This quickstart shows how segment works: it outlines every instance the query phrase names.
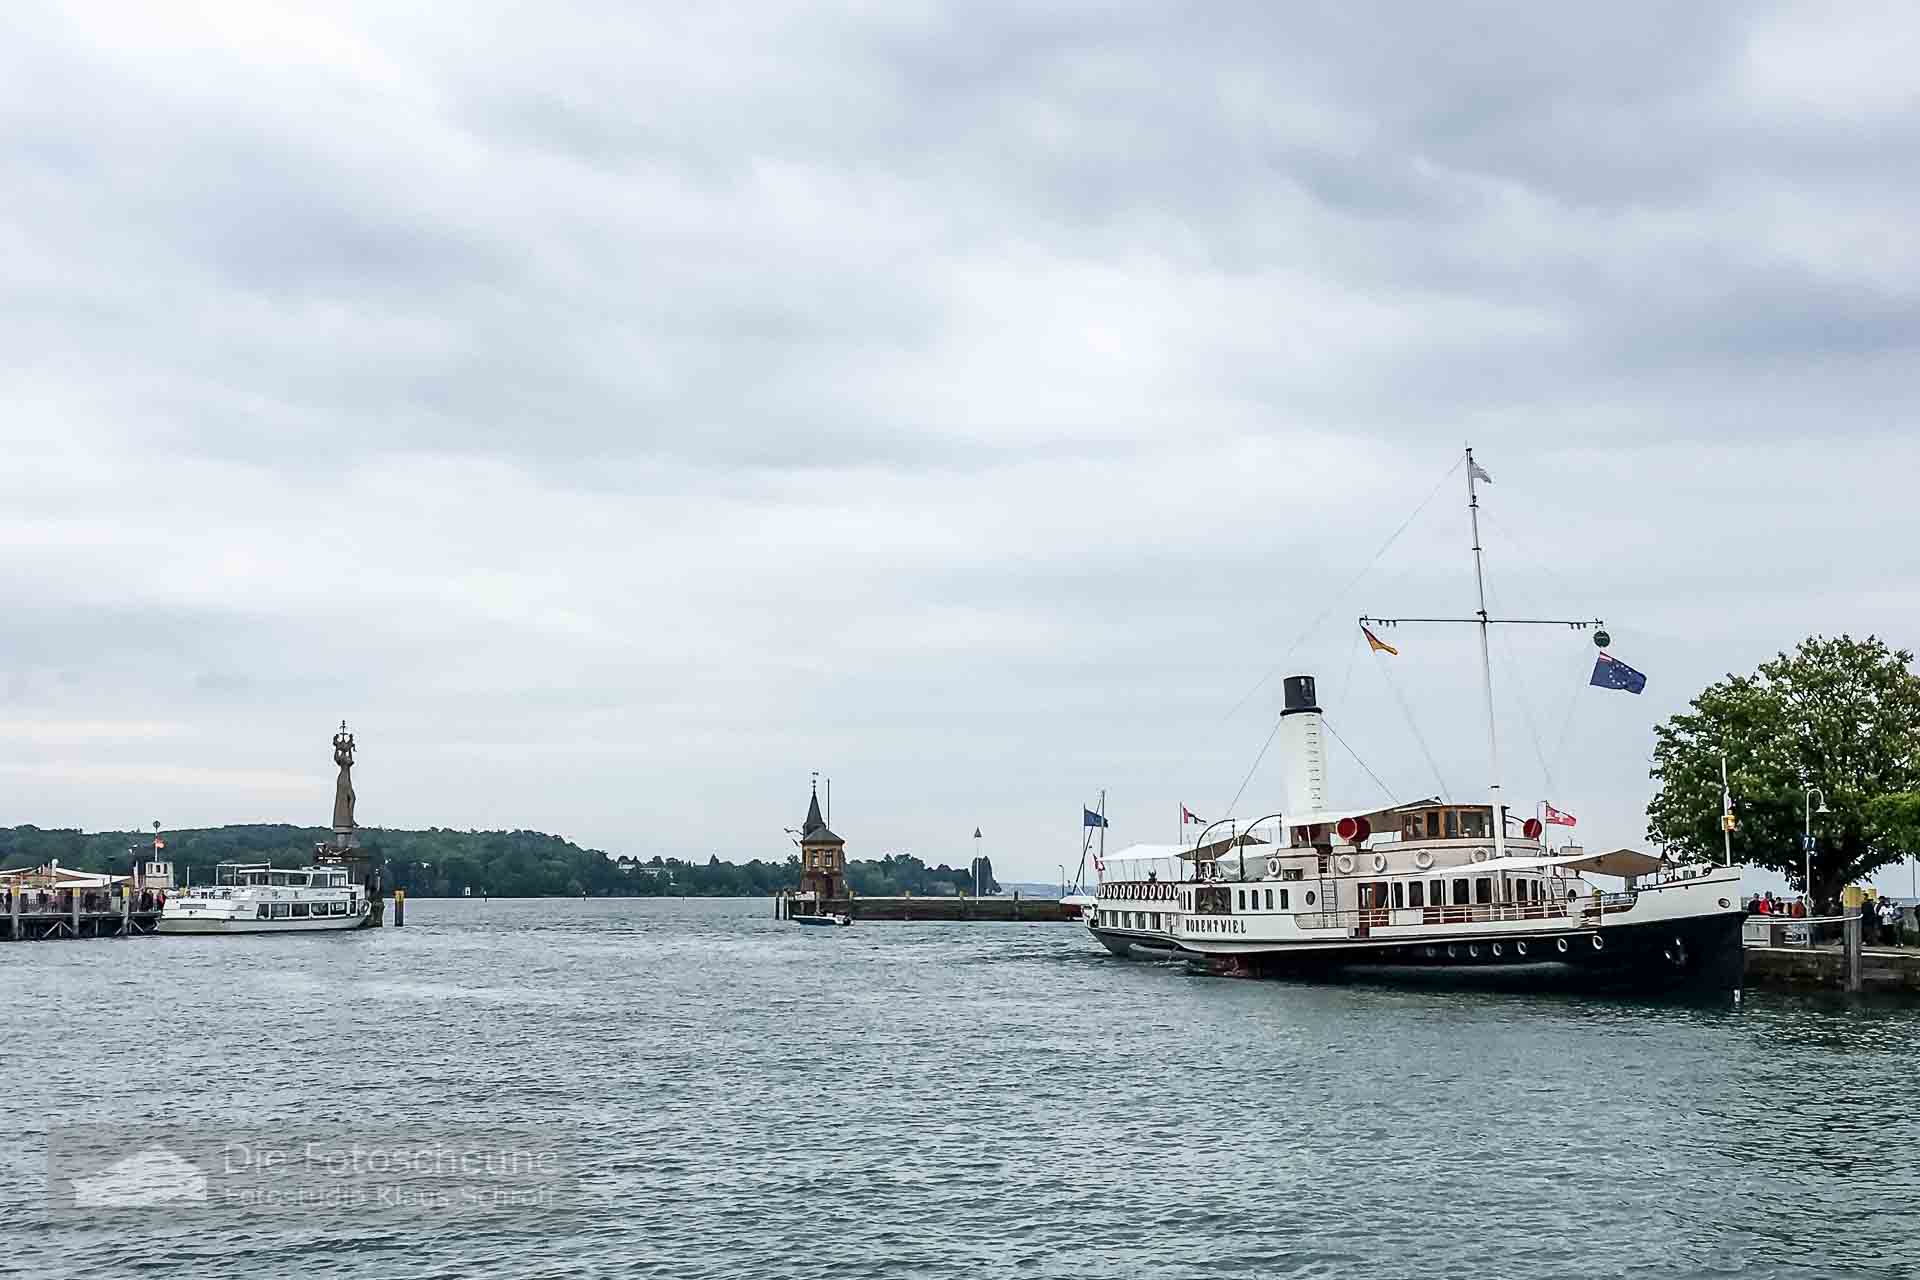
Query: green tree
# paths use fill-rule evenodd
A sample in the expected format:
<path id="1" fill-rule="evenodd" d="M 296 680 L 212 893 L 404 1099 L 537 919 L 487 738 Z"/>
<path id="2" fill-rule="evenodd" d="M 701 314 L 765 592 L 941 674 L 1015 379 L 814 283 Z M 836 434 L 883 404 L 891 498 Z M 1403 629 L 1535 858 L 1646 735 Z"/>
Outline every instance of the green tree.
<path id="1" fill-rule="evenodd" d="M 1832 813 L 1815 816 L 1812 898 L 1820 910 L 1833 910 L 1843 888 L 1898 860 L 1915 847 L 1920 811 L 1897 798 L 1920 790 L 1920 678 L 1912 671 L 1913 653 L 1890 648 L 1876 637 L 1811 637 L 1745 676 L 1731 675 L 1700 693 L 1687 711 L 1658 726 L 1651 776 L 1660 786 L 1647 811 L 1652 838 L 1679 852 L 1710 859 L 1722 851 L 1720 756 L 1725 755 L 1738 824 L 1731 840 L 1735 859 L 1783 873 L 1805 892 L 1801 841 L 1807 786 L 1820 787 Z"/>

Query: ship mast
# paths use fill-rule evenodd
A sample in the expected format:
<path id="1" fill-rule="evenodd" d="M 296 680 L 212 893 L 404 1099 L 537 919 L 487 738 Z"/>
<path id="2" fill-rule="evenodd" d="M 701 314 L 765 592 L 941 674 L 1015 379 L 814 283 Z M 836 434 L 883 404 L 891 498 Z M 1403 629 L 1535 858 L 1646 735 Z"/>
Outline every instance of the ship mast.
<path id="1" fill-rule="evenodd" d="M 1486 706 L 1490 777 L 1489 789 L 1491 802 L 1494 845 L 1494 857 L 1505 857 L 1505 817 L 1502 801 L 1495 709 L 1491 676 L 1489 636 L 1490 623 L 1485 592 L 1482 548 L 1479 531 L 1476 480 L 1477 465 L 1474 461 L 1472 447 L 1466 447 L 1466 475 L 1478 608 L 1477 612 L 1479 648 Z"/>
<path id="2" fill-rule="evenodd" d="M 1483 554 L 1478 521 L 1477 481 L 1491 479 L 1475 460 L 1470 446 L 1465 451 L 1468 498 L 1478 609 L 1471 618 L 1386 618 L 1364 615 L 1358 620 L 1363 629 L 1371 625 L 1395 626 L 1403 622 L 1430 623 L 1474 623 L 1477 627 L 1486 713 L 1490 779 L 1489 786 L 1495 858 L 1506 856 L 1505 814 L 1502 799 L 1495 707 L 1490 664 L 1490 627 L 1495 624 L 1565 626 L 1576 629 L 1602 628 L 1602 620 L 1519 618 L 1492 619 L 1488 613 L 1484 576 Z M 1595 641 L 1604 645 L 1606 636 L 1602 632 Z"/>

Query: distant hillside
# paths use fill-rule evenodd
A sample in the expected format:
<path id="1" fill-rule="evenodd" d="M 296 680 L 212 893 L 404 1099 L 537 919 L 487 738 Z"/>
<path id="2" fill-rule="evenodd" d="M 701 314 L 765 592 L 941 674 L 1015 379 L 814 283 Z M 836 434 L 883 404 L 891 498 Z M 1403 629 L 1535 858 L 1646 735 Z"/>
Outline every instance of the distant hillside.
<path id="1" fill-rule="evenodd" d="M 798 885 L 798 857 L 734 864 L 711 858 L 704 863 L 656 857 L 644 862 L 580 847 L 555 835 L 526 831 L 474 831 L 362 828 L 361 847 L 387 865 L 387 884 L 418 896 L 457 896 L 467 892 L 506 896 L 764 896 Z M 196 882 L 208 880 L 217 862 L 248 861 L 293 866 L 310 863 L 314 845 L 331 839 L 332 830 L 275 823 L 163 832 L 164 855 L 182 876 L 190 869 Z M 27 825 L 0 829 L 0 870 L 38 865 L 57 859 L 62 866 L 83 870 L 125 872 L 131 845 L 147 846 L 152 836 L 126 832 L 88 833 Z M 930 868 L 911 855 L 895 855 L 876 861 L 851 861 L 847 872 L 857 894 L 951 894 L 972 886 L 970 869 Z M 998 889 L 989 863 L 983 866 L 982 889 L 990 893 Z"/>

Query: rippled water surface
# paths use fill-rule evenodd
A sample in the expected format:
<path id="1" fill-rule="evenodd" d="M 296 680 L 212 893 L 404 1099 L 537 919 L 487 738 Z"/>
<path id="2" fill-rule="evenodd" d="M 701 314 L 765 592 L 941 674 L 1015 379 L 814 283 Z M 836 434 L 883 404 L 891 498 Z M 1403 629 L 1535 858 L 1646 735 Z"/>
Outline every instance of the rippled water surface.
<path id="1" fill-rule="evenodd" d="M 176 1276 L 960 1276 L 1920 1276 L 1919 1012 L 1910 1007 L 1750 994 L 1738 1009 L 1548 996 L 1219 980 L 1105 956 L 1073 925 L 880 924 L 817 931 L 776 923 L 763 901 L 414 901 L 408 928 L 348 935 L 0 945 L 0 1273 Z M 487 1135 L 551 1146 L 558 1169 L 544 1207 L 445 1212 L 433 1207 L 57 1208 L 47 1199 L 49 1147 L 67 1123 L 148 1139 L 313 1135 L 334 1146 Z"/>

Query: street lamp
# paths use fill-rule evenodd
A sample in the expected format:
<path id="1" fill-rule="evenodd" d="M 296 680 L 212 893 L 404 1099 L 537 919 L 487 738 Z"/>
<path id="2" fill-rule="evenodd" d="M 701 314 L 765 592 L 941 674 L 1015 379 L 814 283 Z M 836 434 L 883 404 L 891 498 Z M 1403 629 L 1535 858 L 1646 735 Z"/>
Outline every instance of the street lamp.
<path id="1" fill-rule="evenodd" d="M 1818 793 L 1821 802 L 1817 812 L 1823 815 L 1830 814 L 1823 790 L 1816 786 L 1807 786 L 1805 790 L 1803 812 L 1804 827 L 1803 832 L 1803 851 L 1805 862 L 1805 876 L 1804 885 L 1810 912 L 1813 908 L 1811 873 L 1811 858 L 1814 842 L 1811 832 L 1811 817 L 1815 811 L 1811 807 L 1812 797 Z"/>

